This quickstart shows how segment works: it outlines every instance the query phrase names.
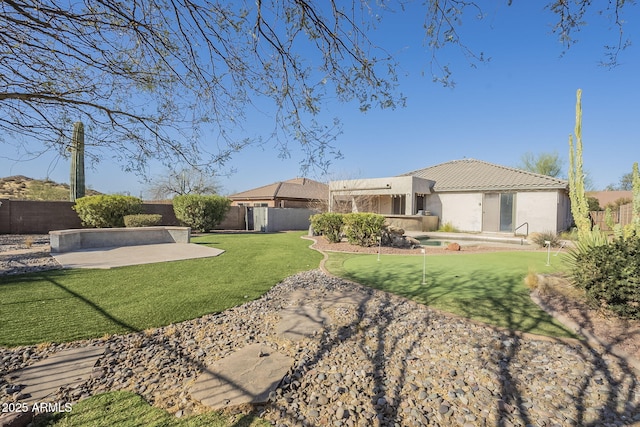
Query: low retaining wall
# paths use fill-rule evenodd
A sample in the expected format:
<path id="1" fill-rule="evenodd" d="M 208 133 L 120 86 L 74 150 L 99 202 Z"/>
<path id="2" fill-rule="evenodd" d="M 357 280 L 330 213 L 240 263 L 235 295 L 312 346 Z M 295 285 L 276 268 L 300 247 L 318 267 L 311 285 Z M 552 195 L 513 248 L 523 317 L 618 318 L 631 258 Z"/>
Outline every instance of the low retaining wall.
<path id="1" fill-rule="evenodd" d="M 57 230 L 49 232 L 51 249 L 52 254 L 82 249 L 126 246 L 167 243 L 190 243 L 190 227 L 155 226 L 153 227 L 110 228 Z"/>

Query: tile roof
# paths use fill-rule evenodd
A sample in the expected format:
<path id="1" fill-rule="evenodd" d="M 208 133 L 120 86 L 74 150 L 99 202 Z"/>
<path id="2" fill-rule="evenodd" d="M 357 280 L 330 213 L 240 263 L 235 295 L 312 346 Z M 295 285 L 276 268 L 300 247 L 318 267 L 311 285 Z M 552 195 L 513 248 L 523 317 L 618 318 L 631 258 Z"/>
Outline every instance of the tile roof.
<path id="1" fill-rule="evenodd" d="M 525 190 L 568 189 L 568 181 L 509 167 L 502 166 L 474 159 L 460 159 L 405 173 L 401 176 L 415 176 L 435 181 L 434 191 L 438 192 L 457 191 L 488 191 Z"/>
<path id="2" fill-rule="evenodd" d="M 296 178 L 288 180 L 274 183 L 264 186 L 238 193 L 228 196 L 233 200 L 246 200 L 250 199 L 257 200 L 273 200 L 277 198 L 284 199 L 301 199 L 318 200 L 327 199 L 329 190 L 328 185 L 306 178 Z"/>

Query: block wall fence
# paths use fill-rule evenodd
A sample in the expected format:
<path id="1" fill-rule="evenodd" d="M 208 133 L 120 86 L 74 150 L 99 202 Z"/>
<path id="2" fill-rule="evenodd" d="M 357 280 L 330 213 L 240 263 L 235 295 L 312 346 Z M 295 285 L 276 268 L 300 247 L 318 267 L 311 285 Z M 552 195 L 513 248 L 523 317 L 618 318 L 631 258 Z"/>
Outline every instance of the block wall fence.
<path id="1" fill-rule="evenodd" d="M 20 200 L 0 199 L 0 234 L 46 234 L 53 230 L 74 229 L 83 228 L 77 213 L 72 208 L 74 202 L 56 201 L 42 201 Z M 147 202 L 143 204 L 144 213 L 162 215 L 162 226 L 176 226 L 180 225 L 174 213 L 172 204 L 159 202 Z M 245 218 L 244 207 L 232 207 L 224 220 L 216 229 L 235 230 L 245 230 Z"/>

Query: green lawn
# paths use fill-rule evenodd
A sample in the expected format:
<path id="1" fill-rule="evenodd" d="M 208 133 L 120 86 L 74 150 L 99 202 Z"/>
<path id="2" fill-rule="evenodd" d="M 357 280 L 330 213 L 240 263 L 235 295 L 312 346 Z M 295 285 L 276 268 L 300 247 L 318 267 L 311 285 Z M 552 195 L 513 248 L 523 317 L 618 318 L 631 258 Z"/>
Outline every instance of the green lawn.
<path id="1" fill-rule="evenodd" d="M 97 337 L 109 334 L 137 331 L 199 317 L 208 313 L 220 312 L 249 300 L 258 298 L 285 277 L 301 271 L 317 268 L 322 257 L 319 253 L 308 248 L 310 242 L 300 238 L 303 232 L 266 234 L 213 234 L 191 239 L 195 243 L 204 244 L 224 249 L 225 253 L 217 257 L 123 267 L 106 270 L 61 270 L 16 276 L 0 277 L 0 346 L 13 346 L 49 342 L 62 342 Z"/>
<path id="2" fill-rule="evenodd" d="M 423 257 L 389 255 L 377 260 L 377 255 L 363 255 L 330 253 L 326 268 L 335 274 L 371 287 L 391 292 L 439 309 L 490 324 L 515 330 L 550 336 L 575 337 L 573 333 L 561 325 L 531 301 L 524 279 L 530 270 L 540 273 L 557 272 L 563 270 L 562 259 L 558 257 L 551 257 L 551 266 L 546 266 L 546 252 L 511 251 L 476 254 L 428 255 L 426 259 L 426 279 L 423 285 Z"/>
<path id="3" fill-rule="evenodd" d="M 124 391 L 116 391 L 97 395 L 76 404 L 71 412 L 46 417 L 35 423 L 36 427 L 54 425 L 58 427 L 83 427 L 87 426 L 96 427 L 110 427 L 114 426 L 123 427 L 197 427 L 201 426 L 222 427 L 230 426 L 239 427 L 247 427 L 270 426 L 271 424 L 252 414 L 241 416 L 237 419 L 231 416 L 226 416 L 214 411 L 199 415 L 179 419 L 164 410 L 150 406 L 140 395 Z"/>

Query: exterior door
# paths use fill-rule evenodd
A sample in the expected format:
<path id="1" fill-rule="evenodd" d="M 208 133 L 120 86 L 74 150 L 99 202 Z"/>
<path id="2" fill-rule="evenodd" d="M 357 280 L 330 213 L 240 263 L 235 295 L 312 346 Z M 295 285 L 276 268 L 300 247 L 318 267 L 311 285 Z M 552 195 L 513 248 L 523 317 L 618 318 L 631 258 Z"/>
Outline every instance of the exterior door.
<path id="1" fill-rule="evenodd" d="M 483 196 L 483 208 L 482 231 L 489 232 L 496 232 L 500 231 L 500 193 L 485 193 Z"/>

